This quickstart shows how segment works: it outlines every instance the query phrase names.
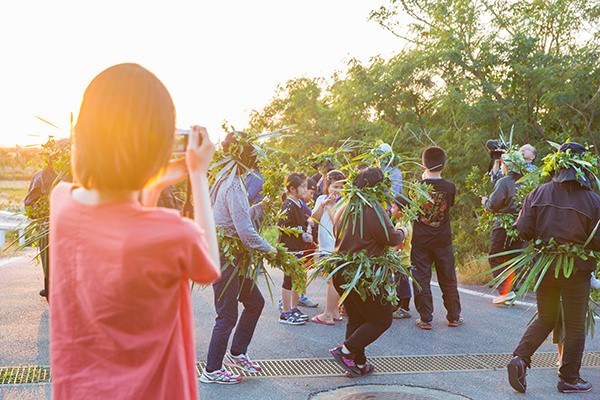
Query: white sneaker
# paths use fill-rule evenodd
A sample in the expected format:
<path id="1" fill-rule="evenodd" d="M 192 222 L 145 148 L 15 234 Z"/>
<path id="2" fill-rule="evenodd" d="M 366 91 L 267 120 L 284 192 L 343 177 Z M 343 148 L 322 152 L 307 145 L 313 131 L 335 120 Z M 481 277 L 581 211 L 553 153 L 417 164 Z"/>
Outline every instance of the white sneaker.
<path id="1" fill-rule="evenodd" d="M 242 378 L 241 376 L 228 371 L 223 368 L 209 373 L 204 367 L 201 376 L 199 380 L 203 383 L 231 384 L 236 384 L 241 382 Z"/>
<path id="2" fill-rule="evenodd" d="M 223 363 L 225 365 L 231 367 L 239 368 L 247 372 L 253 373 L 257 373 L 262 371 L 262 369 L 259 365 L 255 363 L 245 354 L 241 354 L 237 356 L 232 355 L 228 350 L 225 356 Z"/>
<path id="3" fill-rule="evenodd" d="M 493 299 L 493 304 L 498 305 L 504 304 L 509 302 L 515 299 L 516 295 L 514 291 L 511 291 L 503 295 L 498 296 Z"/>

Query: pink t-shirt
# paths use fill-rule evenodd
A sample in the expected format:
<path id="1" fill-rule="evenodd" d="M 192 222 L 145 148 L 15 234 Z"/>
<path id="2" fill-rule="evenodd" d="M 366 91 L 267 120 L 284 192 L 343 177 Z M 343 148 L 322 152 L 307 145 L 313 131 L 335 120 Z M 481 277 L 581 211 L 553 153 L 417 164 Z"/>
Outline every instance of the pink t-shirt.
<path id="1" fill-rule="evenodd" d="M 52 192 L 50 216 L 50 344 L 53 399 L 197 399 L 197 389 L 192 311 L 189 280 L 209 284 L 219 276 L 210 258 L 203 234 L 193 222 L 182 218 L 174 211 L 161 208 L 146 209 L 133 200 L 99 205 L 84 205 L 71 198 L 71 185 L 61 184 Z"/>

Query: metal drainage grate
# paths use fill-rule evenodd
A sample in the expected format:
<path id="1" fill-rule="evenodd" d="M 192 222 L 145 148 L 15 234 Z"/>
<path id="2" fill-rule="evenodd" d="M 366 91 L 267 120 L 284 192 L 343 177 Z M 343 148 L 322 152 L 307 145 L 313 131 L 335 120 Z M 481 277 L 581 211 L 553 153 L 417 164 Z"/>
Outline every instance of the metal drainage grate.
<path id="1" fill-rule="evenodd" d="M 465 371 L 499 369 L 504 369 L 512 357 L 511 353 L 499 353 L 495 354 L 402 356 L 376 357 L 368 358 L 375 367 L 375 372 L 381 374 L 390 374 L 424 372 L 455 371 Z M 343 372 L 333 359 L 282 359 L 278 360 L 264 360 L 258 361 L 262 368 L 261 373 L 250 373 L 236 369 L 232 371 L 243 376 L 274 377 L 309 376 L 315 377 L 330 376 L 342 376 Z M 536 353 L 532 358 L 532 368 L 556 368 L 557 353 Z M 600 367 L 600 352 L 583 354 L 582 367 Z M 199 375 L 206 364 L 200 361 L 197 365 Z"/>
<path id="2" fill-rule="evenodd" d="M 402 356 L 378 357 L 369 358 L 375 367 L 375 372 L 381 374 L 390 374 L 424 372 L 455 371 L 466 371 L 496 369 L 504 369 L 513 355 L 509 353 L 497 353 L 495 354 L 442 355 Z M 343 372 L 333 359 L 280 359 L 259 361 L 263 370 L 259 373 L 249 373 L 238 370 L 234 371 L 244 376 L 275 377 L 281 377 L 304 376 L 308 377 L 341 376 Z M 19 366 L 17 367 L 0 367 L 0 384 L 50 383 L 50 368 L 46 366 Z M 556 368 L 557 353 L 536 353 L 532 358 L 532 368 Z M 600 367 L 600 352 L 588 352 L 583 354 L 582 367 Z M 199 375 L 206 362 L 198 362 L 197 367 Z"/>
<path id="3" fill-rule="evenodd" d="M 17 367 L 0 367 L 0 384 L 15 384 L 38 383 L 48 383 L 50 380 L 50 371 L 49 367 L 41 366 L 21 366 Z"/>

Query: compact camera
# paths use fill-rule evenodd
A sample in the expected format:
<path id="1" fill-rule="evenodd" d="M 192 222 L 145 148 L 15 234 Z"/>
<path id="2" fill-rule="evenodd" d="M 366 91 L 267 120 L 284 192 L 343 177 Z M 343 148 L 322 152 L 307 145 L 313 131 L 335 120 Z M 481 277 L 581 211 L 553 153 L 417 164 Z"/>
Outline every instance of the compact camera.
<path id="1" fill-rule="evenodd" d="M 501 158 L 502 154 L 506 152 L 507 147 L 506 144 L 500 141 L 496 140 L 488 140 L 486 143 L 486 148 L 488 152 L 491 159 L 492 160 L 497 160 Z"/>
<path id="2" fill-rule="evenodd" d="M 185 152 L 187 148 L 189 136 L 192 130 L 176 129 L 175 134 L 174 146 L 173 151 L 175 153 L 185 153 Z"/>

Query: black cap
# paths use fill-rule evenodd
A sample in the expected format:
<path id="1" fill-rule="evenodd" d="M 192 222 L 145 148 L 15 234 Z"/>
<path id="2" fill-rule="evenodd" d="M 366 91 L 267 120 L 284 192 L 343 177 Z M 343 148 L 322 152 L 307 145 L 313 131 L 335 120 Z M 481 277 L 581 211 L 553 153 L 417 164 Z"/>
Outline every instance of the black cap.
<path id="1" fill-rule="evenodd" d="M 376 186 L 375 185 L 383 180 L 384 176 L 382 170 L 378 168 L 367 168 L 360 172 L 356 177 L 353 184 L 359 188 Z"/>
<path id="2" fill-rule="evenodd" d="M 309 177 L 307 180 L 307 189 L 310 190 L 316 190 L 317 188 L 317 186 L 315 180 L 313 178 Z"/>
<path id="3" fill-rule="evenodd" d="M 560 152 L 566 152 L 569 150 L 574 154 L 583 154 L 586 150 L 585 146 L 582 145 L 576 142 L 567 142 L 563 144 L 562 144 L 559 149 Z"/>
<path id="4" fill-rule="evenodd" d="M 446 161 L 446 154 L 444 150 L 439 147 L 432 146 L 425 149 L 422 156 L 422 162 L 425 167 L 429 170 L 435 172 L 440 171 L 444 168 Z"/>

